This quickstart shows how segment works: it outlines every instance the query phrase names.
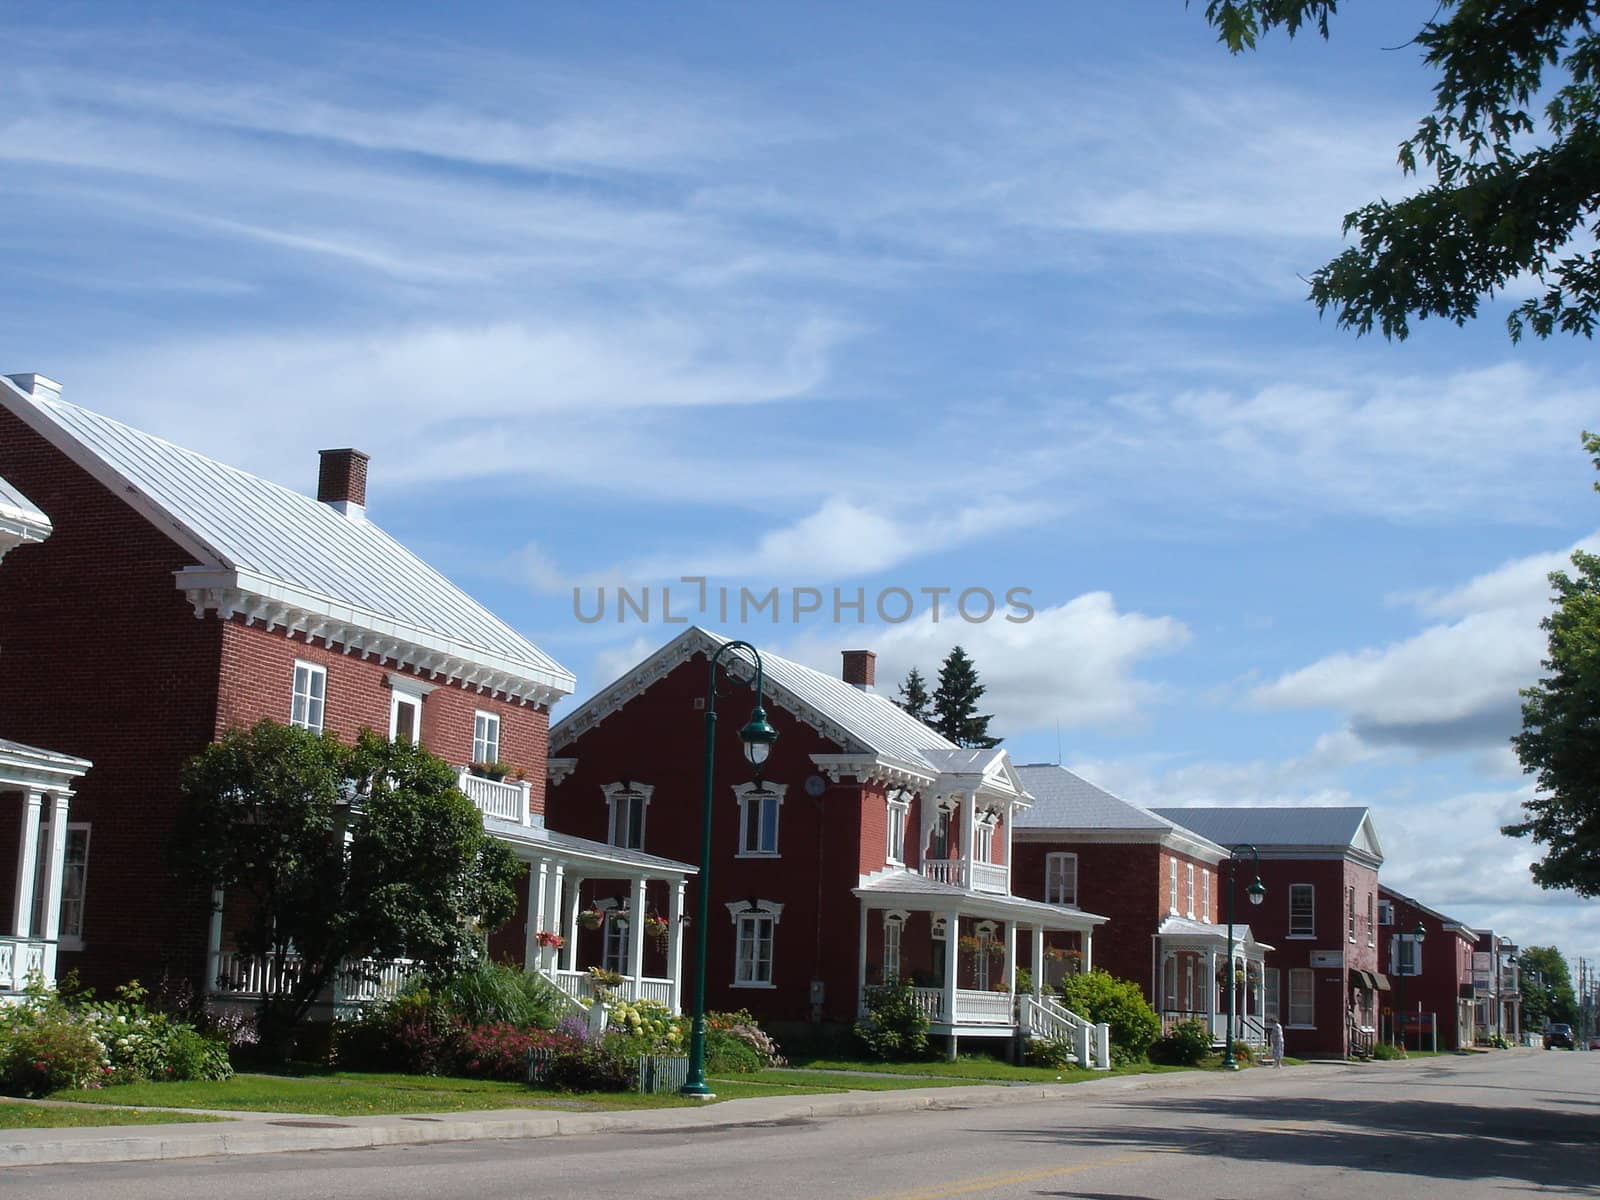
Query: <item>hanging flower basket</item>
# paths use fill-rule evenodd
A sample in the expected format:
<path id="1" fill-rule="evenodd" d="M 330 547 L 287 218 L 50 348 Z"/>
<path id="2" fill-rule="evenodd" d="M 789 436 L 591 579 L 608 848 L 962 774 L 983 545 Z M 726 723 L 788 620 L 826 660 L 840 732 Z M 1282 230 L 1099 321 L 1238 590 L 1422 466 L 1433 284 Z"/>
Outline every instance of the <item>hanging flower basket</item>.
<path id="1" fill-rule="evenodd" d="M 645 932 L 656 944 L 660 948 L 665 948 L 667 942 L 670 925 L 667 920 L 655 914 L 648 914 L 645 918 Z"/>
<path id="2" fill-rule="evenodd" d="M 587 930 L 598 930 L 605 921 L 605 914 L 602 910 L 594 909 L 585 909 L 578 914 L 578 923 Z"/>
<path id="3" fill-rule="evenodd" d="M 548 948 L 561 949 L 565 943 L 565 939 L 560 935 L 552 931 L 545 930 L 537 932 L 536 937 L 537 944 L 541 947 Z"/>

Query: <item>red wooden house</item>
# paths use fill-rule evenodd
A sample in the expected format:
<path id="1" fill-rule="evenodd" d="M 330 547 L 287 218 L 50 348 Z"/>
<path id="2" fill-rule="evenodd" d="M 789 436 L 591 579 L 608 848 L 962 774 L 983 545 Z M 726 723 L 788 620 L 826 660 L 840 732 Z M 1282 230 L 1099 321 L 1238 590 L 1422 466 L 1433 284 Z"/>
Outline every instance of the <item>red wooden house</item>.
<path id="1" fill-rule="evenodd" d="M 1362 807 L 1307 807 L 1159 808 L 1152 811 L 1227 849 L 1252 846 L 1259 852 L 1261 878 L 1267 891 L 1262 905 L 1250 908 L 1242 891 L 1254 877 L 1254 859 L 1246 854 L 1237 869 L 1236 913 L 1248 910 L 1255 934 L 1274 947 L 1266 962 L 1263 1017 L 1283 1021 L 1287 1053 L 1303 1057 L 1345 1057 L 1366 1050 L 1376 1037 L 1377 995 L 1384 981 L 1379 978 L 1378 873 L 1383 857 L 1369 809 Z"/>
<path id="2" fill-rule="evenodd" d="M 768 1022 L 854 1021 L 867 987 L 884 979 L 910 978 L 937 1034 L 949 1038 L 1004 1037 L 1060 1019 L 1047 997 L 1016 994 L 1014 969 L 1020 955 L 1040 962 L 1048 942 L 1091 956 L 1091 933 L 1104 919 L 1087 911 L 1020 898 L 1012 887 L 1013 830 L 1030 798 L 1003 750 L 961 750 L 873 690 L 874 655 L 847 650 L 842 679 L 763 653 L 766 710 L 780 735 L 758 779 L 733 732 L 749 713 L 748 691 L 724 682 L 719 710 L 729 728 L 716 744 L 710 900 L 708 1007 L 748 1008 Z M 725 639 L 691 627 L 560 721 L 551 732 L 554 779 L 549 819 L 555 829 L 675 858 L 698 859 L 701 832 L 703 728 L 709 660 Z M 723 657 L 737 680 L 754 675 L 743 657 Z"/>
<path id="3" fill-rule="evenodd" d="M 1096 964 L 1119 977 L 1139 982 L 1168 1029 L 1180 1021 L 1199 1020 L 1219 1044 L 1226 1038 L 1228 935 L 1221 922 L 1228 850 L 1169 819 L 1112 794 L 1059 765 L 1019 766 L 1018 773 L 1034 800 L 1018 818 L 1014 841 L 1013 879 L 1018 893 L 1056 904 L 1089 909 L 1107 916 Z M 1241 894 L 1233 945 L 1235 1039 L 1263 1044 L 1264 960 L 1270 947 L 1258 941 L 1250 923 L 1254 913 Z"/>
<path id="4" fill-rule="evenodd" d="M 679 895 L 692 870 L 682 864 L 556 834 L 544 826 L 549 706 L 573 690 L 572 674 L 366 518 L 367 456 L 352 449 L 322 451 L 317 498 L 301 494 L 62 401 L 59 387 L 39 375 L 0 377 L 0 473 L 52 516 L 49 541 L 13 553 L 0 573 L 0 706 L 9 734 L 96 762 L 73 801 L 70 828 L 84 831 L 70 926 L 60 938 L 60 963 L 101 988 L 136 976 L 150 986 L 166 975 L 193 980 L 219 996 L 248 997 L 263 986 L 262 967 L 231 952 L 220 898 L 185 891 L 166 869 L 166 847 L 177 816 L 180 766 L 229 727 L 268 717 L 352 739 L 362 727 L 416 740 L 460 769 L 461 787 L 483 812 L 486 826 L 530 865 L 524 915 L 508 934 L 523 961 L 572 982 L 577 963 L 537 937 L 576 919 L 577 876 L 601 873 Z M 660 978 L 631 977 L 628 990 L 675 1002 L 679 938 L 672 936 Z M 471 764 L 505 763 L 506 777 L 479 776 Z"/>
<path id="5" fill-rule="evenodd" d="M 1473 974 L 1473 954 L 1479 936 L 1475 930 L 1385 885 L 1380 885 L 1378 907 L 1380 959 L 1389 988 L 1382 996 L 1379 1029 L 1385 1040 L 1404 1040 L 1411 1048 L 1432 1049 L 1435 1030 L 1439 1049 L 1467 1049 L 1475 1043 L 1475 997 Z"/>

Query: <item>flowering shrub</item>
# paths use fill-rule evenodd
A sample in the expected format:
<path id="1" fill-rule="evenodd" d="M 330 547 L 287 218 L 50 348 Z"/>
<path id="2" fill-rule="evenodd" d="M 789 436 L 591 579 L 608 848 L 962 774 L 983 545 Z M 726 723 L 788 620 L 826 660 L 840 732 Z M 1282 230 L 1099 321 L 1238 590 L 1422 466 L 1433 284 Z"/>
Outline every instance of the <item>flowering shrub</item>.
<path id="1" fill-rule="evenodd" d="M 145 991 L 134 982 L 118 989 L 116 1001 L 96 1001 L 90 991 L 76 988 L 68 998 L 45 986 L 30 987 L 22 1001 L 5 1009 L 0 1019 L 0 1089 L 31 1096 L 59 1088 L 150 1080 L 228 1079 L 233 1074 L 225 1041 L 204 1035 L 190 1025 L 144 1007 Z"/>
<path id="2" fill-rule="evenodd" d="M 526 1031 L 505 1022 L 463 1029 L 457 1048 L 457 1070 L 469 1077 L 521 1082 L 526 1077 L 528 1051 L 546 1039 L 548 1035 Z"/>
<path id="3" fill-rule="evenodd" d="M 364 1009 L 356 1020 L 339 1025 L 335 1034 L 335 1053 L 340 1065 L 356 1068 L 431 1075 L 447 1073 L 456 1063 L 465 1026 L 435 994 L 425 987 L 402 993 L 389 1003 Z"/>
<path id="4" fill-rule="evenodd" d="M 635 1002 L 615 1002 L 609 1008 L 610 1024 L 618 1039 L 629 1043 L 621 1049 L 634 1054 L 677 1054 L 683 1052 L 688 1040 L 688 1027 L 686 1018 L 674 1018 L 666 1006 L 656 1001 L 642 1000 Z"/>

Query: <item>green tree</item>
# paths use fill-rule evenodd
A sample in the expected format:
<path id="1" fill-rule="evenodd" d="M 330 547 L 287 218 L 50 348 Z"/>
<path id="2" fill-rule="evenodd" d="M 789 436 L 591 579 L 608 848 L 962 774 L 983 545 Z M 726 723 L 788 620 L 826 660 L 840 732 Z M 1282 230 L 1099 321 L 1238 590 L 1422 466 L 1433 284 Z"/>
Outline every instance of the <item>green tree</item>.
<path id="1" fill-rule="evenodd" d="M 366 730 L 354 746 L 265 719 L 248 730 L 233 729 L 186 765 L 181 782 L 184 809 L 171 850 L 179 875 L 207 889 L 222 888 L 242 922 L 234 936 L 238 951 L 266 961 L 268 984 L 258 1011 L 262 1048 L 275 1058 L 286 1056 L 294 1030 L 346 965 L 370 958 L 411 958 L 429 972 L 447 976 L 476 959 L 484 930 L 501 925 L 515 910 L 519 866 L 508 848 L 486 835 L 476 807 L 459 792 L 450 766 L 410 742 L 391 743 Z"/>
<path id="2" fill-rule="evenodd" d="M 901 683 L 895 703 L 914 718 L 925 723 L 930 723 L 932 719 L 931 699 L 927 690 L 925 681 L 917 668 L 913 667 Z"/>
<path id="3" fill-rule="evenodd" d="M 977 704 L 987 689 L 980 683 L 974 663 L 961 646 L 955 645 L 940 667 L 938 682 L 932 701 L 934 728 L 959 746 L 971 748 L 988 748 L 998 745 L 1001 739 L 989 735 L 987 731 L 993 715 L 978 715 Z"/>
<path id="4" fill-rule="evenodd" d="M 1514 342 L 1528 330 L 1543 338 L 1558 330 L 1592 337 L 1600 304 L 1600 133 L 1600 0 L 1441 0 L 1414 38 L 1426 66 L 1437 73 L 1433 107 L 1399 149 L 1399 165 L 1407 176 L 1424 169 L 1433 179 L 1401 201 L 1376 200 L 1345 216 L 1343 229 L 1358 241 L 1311 275 L 1310 297 L 1322 313 L 1332 310 L 1339 325 L 1365 335 L 1376 326 L 1388 337 L 1406 338 L 1411 318 L 1444 317 L 1460 325 L 1477 315 L 1480 303 L 1523 275 L 1538 281 L 1541 294 L 1518 305 L 1506 320 Z M 1279 27 L 1291 38 L 1310 25 L 1326 38 L 1338 0 L 1207 0 L 1205 17 L 1231 52 L 1256 47 L 1258 36 Z"/>
<path id="5" fill-rule="evenodd" d="M 1141 988 L 1137 983 L 1117 978 L 1102 969 L 1067 976 L 1060 985 L 1065 1007 L 1087 1020 L 1108 1025 L 1114 1063 L 1119 1064 L 1141 1060 L 1161 1032 L 1160 1018 L 1145 999 Z"/>
<path id="6" fill-rule="evenodd" d="M 1518 956 L 1523 1029 L 1537 1031 L 1550 1022 L 1577 1024 L 1578 1006 L 1567 964 L 1557 947 L 1525 947 Z"/>
<path id="7" fill-rule="evenodd" d="M 1547 635 L 1546 675 L 1522 693 L 1522 731 L 1512 741 L 1524 770 L 1536 774 L 1537 791 L 1522 806 L 1523 821 L 1501 827 L 1503 835 L 1530 838 L 1546 848 L 1544 857 L 1530 866 L 1534 881 L 1544 888 L 1569 888 L 1584 896 L 1600 896 L 1600 556 L 1577 550 L 1572 555 L 1573 572 L 1557 571 L 1549 576 L 1555 607 L 1540 623 Z M 1600 435 L 1584 433 L 1584 444 L 1600 470 Z"/>

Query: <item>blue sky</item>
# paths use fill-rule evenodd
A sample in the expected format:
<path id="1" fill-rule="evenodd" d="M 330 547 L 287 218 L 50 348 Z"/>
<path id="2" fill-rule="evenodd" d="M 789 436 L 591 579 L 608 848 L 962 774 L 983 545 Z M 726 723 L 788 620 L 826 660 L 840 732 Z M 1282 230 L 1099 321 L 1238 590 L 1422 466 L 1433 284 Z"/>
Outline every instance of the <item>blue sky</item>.
<path id="1" fill-rule="evenodd" d="M 1027 760 L 1062 759 L 1104 785 L 1147 803 L 1366 803 L 1376 810 L 1392 883 L 1463 919 L 1600 958 L 1596 909 L 1527 883 L 1528 848 L 1497 836 L 1527 787 L 1506 745 L 1517 724 L 1515 691 L 1537 676 L 1545 573 L 1598 525 L 1579 430 L 1596 419 L 1590 344 L 1509 344 L 1499 302 L 1465 330 L 1427 322 L 1405 344 L 1355 338 L 1316 316 L 1300 279 L 1340 248 L 1339 217 L 1370 197 L 1404 193 L 1393 151 L 1428 105 L 1430 81 L 1404 43 L 1433 6 L 1396 2 L 1339 15 L 1332 43 L 1270 41 L 1258 54 L 1229 58 L 1193 9 L 1149 2 L 1111 6 L 1020 4 L 989 14 L 958 4 L 482 6 L 445 15 L 434 6 L 12 5 L 0 17 L 12 80 L 0 130 L 0 237 L 10 284 L 0 295 L 0 369 L 57 377 L 69 398 L 297 487 L 313 487 L 317 448 L 353 444 L 373 453 L 371 513 L 543 643 L 594 689 L 673 633 L 671 627 L 574 620 L 572 588 L 644 588 L 699 574 L 736 588 L 1030 587 L 1038 615 L 1029 624 L 764 622 L 743 633 L 831 671 L 843 645 L 876 647 L 889 684 L 913 664 L 929 673 L 957 639 L 975 655 L 1007 746 Z"/>

